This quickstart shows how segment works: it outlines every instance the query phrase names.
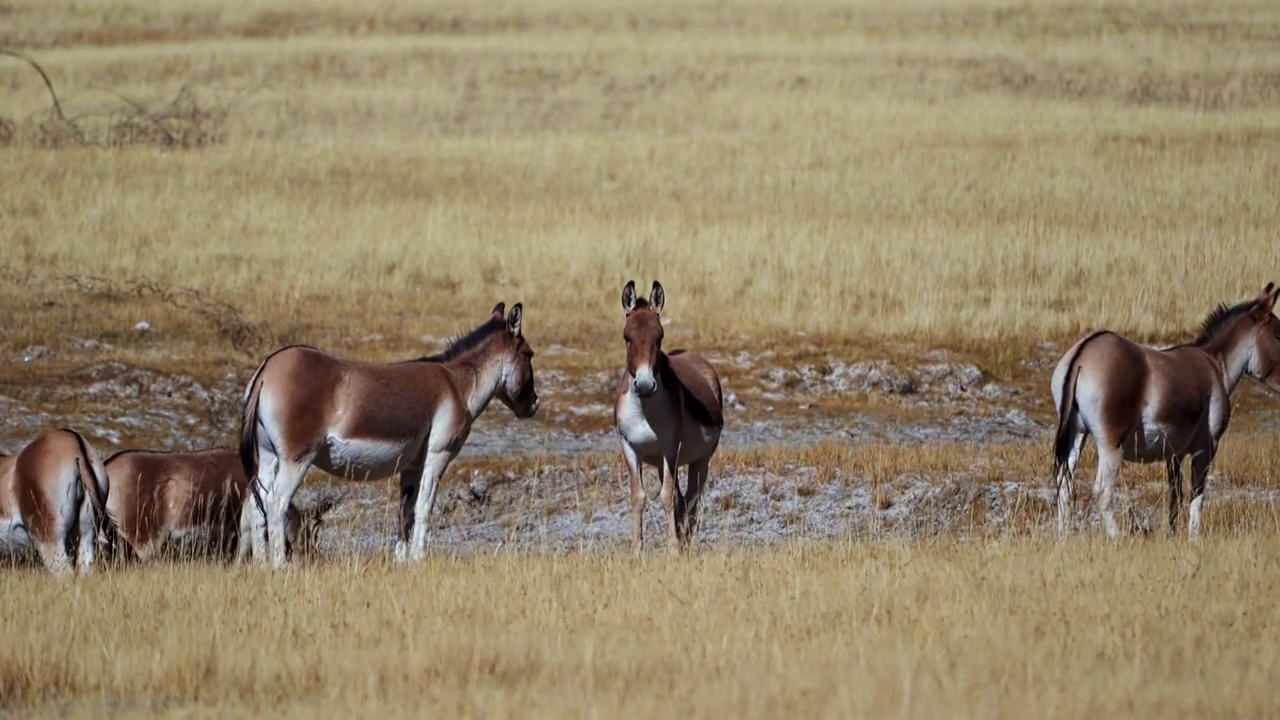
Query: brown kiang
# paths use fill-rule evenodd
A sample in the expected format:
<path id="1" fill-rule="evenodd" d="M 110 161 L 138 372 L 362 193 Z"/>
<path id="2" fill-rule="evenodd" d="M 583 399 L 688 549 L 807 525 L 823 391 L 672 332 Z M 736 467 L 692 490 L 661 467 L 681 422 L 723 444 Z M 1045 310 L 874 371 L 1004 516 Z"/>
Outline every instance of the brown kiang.
<path id="1" fill-rule="evenodd" d="M 35 547 L 45 568 L 57 575 L 67 575 L 78 569 L 80 573 L 91 573 L 100 544 L 110 553 L 114 533 L 112 519 L 106 508 L 109 481 L 99 455 L 79 432 L 63 428 L 46 433 L 31 441 L 13 456 L 0 456 L 0 524 L 6 525 L 8 538 L 26 536 Z"/>
<path id="2" fill-rule="evenodd" d="M 1052 392 L 1058 417 L 1054 454 L 1057 489 L 1058 532 L 1063 536 L 1068 531 L 1072 481 L 1086 437 L 1094 436 L 1099 456 L 1093 494 L 1109 537 L 1119 533 L 1111 507 L 1113 489 L 1123 462 L 1165 462 L 1169 487 L 1168 523 L 1174 530 L 1182 496 L 1182 460 L 1191 455 L 1192 475 L 1188 535 L 1196 540 L 1201 526 L 1203 497 L 1209 468 L 1231 418 L 1230 396 L 1242 377 L 1249 377 L 1280 393 L 1280 320 L 1272 313 L 1280 290 L 1269 282 L 1258 297 L 1232 306 L 1221 305 L 1205 318 L 1199 335 L 1193 342 L 1165 349 L 1145 347 L 1109 331 L 1095 332 L 1076 343 L 1059 362 L 1052 377 Z"/>
<path id="3" fill-rule="evenodd" d="M 643 517 L 646 497 L 642 484 L 642 465 L 657 467 L 661 480 L 660 498 L 666 514 L 669 544 L 673 550 L 689 543 L 696 534 L 699 499 L 707 484 L 710 460 L 716 451 L 724 424 L 722 389 L 714 368 L 700 355 L 681 349 L 662 351 L 664 332 L 660 317 L 666 295 L 660 283 L 654 281 L 649 298 L 638 297 L 634 281 L 629 281 L 623 289 L 622 302 L 626 317 L 623 335 L 626 346 L 626 371 L 620 376 L 616 395 L 614 418 L 630 477 L 633 553 L 643 549 Z M 685 492 L 679 490 L 678 467 L 688 466 Z"/>
<path id="4" fill-rule="evenodd" d="M 206 532 L 221 556 L 228 557 L 235 552 L 237 562 L 244 560 L 251 548 L 239 542 L 242 503 L 248 498 L 248 484 L 237 449 L 230 447 L 215 447 L 196 451 L 125 450 L 108 457 L 104 465 L 111 482 L 107 504 L 123 543 L 123 549 L 133 560 L 148 561 L 169 539 L 195 532 Z M 326 497 L 304 511 L 291 502 L 287 511 L 287 549 L 289 555 L 311 556 L 317 548 L 319 531 L 325 514 L 337 504 L 336 497 Z"/>
<path id="5" fill-rule="evenodd" d="M 417 560 L 424 555 L 427 523 L 441 476 L 463 447 L 474 422 L 495 396 L 519 418 L 531 418 L 539 407 L 532 366 L 533 350 L 522 334 L 522 306 L 518 302 L 505 317 L 505 303 L 497 303 L 488 321 L 451 343 L 444 352 L 428 357 L 386 364 L 341 358 L 311 347 L 296 345 L 283 348 L 266 358 L 254 374 L 246 390 L 240 437 L 240 457 L 258 499 L 243 504 L 242 532 L 251 535 L 253 558 L 280 567 L 286 562 L 285 511 L 309 469 L 314 466 L 329 474 L 356 480 L 377 480 L 399 474 L 401 502 L 401 530 L 394 557 Z"/>

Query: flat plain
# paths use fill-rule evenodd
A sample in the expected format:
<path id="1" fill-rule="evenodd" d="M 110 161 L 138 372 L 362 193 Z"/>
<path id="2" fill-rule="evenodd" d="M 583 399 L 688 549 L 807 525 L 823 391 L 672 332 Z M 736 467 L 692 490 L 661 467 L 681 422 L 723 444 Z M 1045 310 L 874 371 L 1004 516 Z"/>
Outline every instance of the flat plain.
<path id="1" fill-rule="evenodd" d="M 431 558 L 418 568 L 388 564 L 395 491 L 389 483 L 349 483 L 314 474 L 300 497 L 340 490 L 318 561 L 281 573 L 227 567 L 179 552 L 150 568 L 105 568 L 93 577 L 58 584 L 17 551 L 0 590 L 0 712 L 41 715 L 213 716 L 358 714 L 559 717 L 639 715 L 885 717 L 1269 716 L 1277 713 L 1275 611 L 1280 452 L 1274 398 L 1246 381 L 1210 482 L 1203 544 L 1166 529 L 1162 468 L 1125 467 L 1120 490 L 1128 537 L 1106 542 L 1089 510 L 1089 477 L 1078 483 L 1076 537 L 1060 545 L 1051 536 L 1052 364 L 1085 331 L 1107 327 L 1153 345 L 1188 341 L 1214 305 L 1247 299 L 1280 276 L 1274 249 L 1280 206 L 1280 6 L 1268 2 L 999 0 L 627 2 L 596 0 L 449 2 L 286 0 L 158 3 L 0 0 L 0 47 L 25 54 L 50 76 L 60 110 L 31 63 L 0 55 L 0 452 L 61 424 L 81 429 L 103 453 L 129 447 L 191 448 L 233 442 L 244 383 L 266 352 L 296 341 L 375 361 L 426 355 L 483 319 L 497 302 L 522 302 L 544 409 L 527 422 L 491 406 L 446 480 L 432 520 Z M 623 360 L 621 286 L 664 283 L 667 345 L 706 352 L 725 383 L 727 424 L 698 548 L 686 556 L 628 556 L 624 469 L 611 428 L 611 390 Z M 656 502 L 649 503 L 648 539 L 662 537 Z"/>

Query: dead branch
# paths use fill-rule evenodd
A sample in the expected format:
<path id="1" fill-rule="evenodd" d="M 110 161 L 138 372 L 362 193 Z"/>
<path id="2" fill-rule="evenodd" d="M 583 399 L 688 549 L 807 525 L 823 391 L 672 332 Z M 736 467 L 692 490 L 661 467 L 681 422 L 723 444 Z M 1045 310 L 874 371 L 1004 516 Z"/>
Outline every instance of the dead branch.
<path id="1" fill-rule="evenodd" d="M 62 109 L 61 103 L 56 93 L 50 77 L 40 64 L 28 55 L 15 49 L 0 46 L 0 54 L 18 59 L 24 62 L 34 69 L 41 77 L 52 99 L 54 114 L 63 122 L 67 121 Z"/>

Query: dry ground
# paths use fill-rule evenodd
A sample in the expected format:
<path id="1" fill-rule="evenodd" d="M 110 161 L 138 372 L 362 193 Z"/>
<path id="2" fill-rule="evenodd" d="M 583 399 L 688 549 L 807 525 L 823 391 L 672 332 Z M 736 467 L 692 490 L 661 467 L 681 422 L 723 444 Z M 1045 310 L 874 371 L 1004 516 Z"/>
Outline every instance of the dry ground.
<path id="1" fill-rule="evenodd" d="M 99 447 L 193 447 L 231 441 L 238 393 L 261 356 L 282 342 L 305 342 L 372 359 L 422 355 L 483 318 L 497 301 L 523 302 L 545 409 L 535 421 L 516 422 L 497 407 L 480 422 L 440 501 L 431 559 L 421 568 L 384 567 L 391 493 L 382 483 L 354 487 L 326 531 L 327 561 L 278 576 L 173 562 L 62 585 L 25 566 L 6 569 L 0 600 L 0 712 L 169 715 L 444 712 L 472 716 L 609 716 L 683 711 L 692 716 L 1273 716 L 1275 542 L 1280 525 L 1274 399 L 1246 384 L 1210 488 L 1205 545 L 1196 549 L 1164 530 L 1160 469 L 1126 469 L 1122 504 L 1141 540 L 1048 542 L 1049 372 L 1060 353 L 1085 330 L 1105 326 L 1153 343 L 1185 341 L 1214 304 L 1246 298 L 1280 275 L 1273 249 L 1280 208 L 1280 6 L 1273 2 L 992 0 L 647 2 L 376 2 L 199 0 L 176 5 L 127 1 L 0 0 L 0 45 L 29 53 L 48 71 L 64 104 L 58 119 L 33 68 L 0 56 L 0 451 L 62 423 L 84 429 Z M 608 427 L 609 383 L 622 357 L 620 287 L 628 279 L 667 286 L 668 342 L 708 352 L 732 397 L 701 553 L 628 559 L 621 467 Z"/>

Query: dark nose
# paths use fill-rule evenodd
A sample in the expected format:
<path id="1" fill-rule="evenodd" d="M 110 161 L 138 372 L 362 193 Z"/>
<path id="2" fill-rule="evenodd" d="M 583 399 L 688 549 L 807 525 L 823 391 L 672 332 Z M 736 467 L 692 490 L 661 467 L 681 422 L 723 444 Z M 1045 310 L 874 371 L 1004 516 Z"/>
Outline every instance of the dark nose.
<path id="1" fill-rule="evenodd" d="M 651 395 L 656 388 L 656 382 L 650 379 L 648 380 L 635 379 L 633 382 L 633 387 L 636 393 L 642 397 L 647 397 Z"/>

